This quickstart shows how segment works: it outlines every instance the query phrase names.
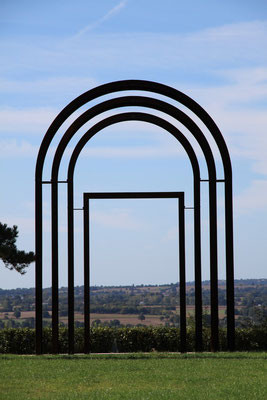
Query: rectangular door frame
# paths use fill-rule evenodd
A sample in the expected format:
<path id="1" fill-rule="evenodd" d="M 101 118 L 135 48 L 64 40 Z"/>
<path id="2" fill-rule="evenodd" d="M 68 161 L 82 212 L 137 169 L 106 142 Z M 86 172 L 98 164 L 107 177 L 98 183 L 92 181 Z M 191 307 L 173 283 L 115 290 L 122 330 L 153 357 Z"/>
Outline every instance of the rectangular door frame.
<path id="1" fill-rule="evenodd" d="M 181 352 L 186 352 L 186 284 L 185 261 L 185 238 L 184 197 L 184 192 L 112 192 L 110 193 L 83 193 L 83 203 L 84 219 L 83 223 L 84 229 L 84 353 L 86 354 L 90 353 L 91 346 L 90 339 L 90 259 L 89 236 L 89 199 L 141 199 L 178 198 L 178 218 L 179 240 L 179 275 L 180 297 L 180 346 Z"/>

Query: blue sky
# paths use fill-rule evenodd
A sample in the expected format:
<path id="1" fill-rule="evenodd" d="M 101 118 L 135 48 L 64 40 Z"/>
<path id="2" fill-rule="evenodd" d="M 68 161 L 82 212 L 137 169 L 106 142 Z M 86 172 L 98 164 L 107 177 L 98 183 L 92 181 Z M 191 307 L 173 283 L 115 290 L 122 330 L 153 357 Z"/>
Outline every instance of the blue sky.
<path id="1" fill-rule="evenodd" d="M 174 87 L 186 93 L 202 105 L 214 119 L 223 133 L 232 158 L 234 179 L 235 247 L 235 274 L 237 278 L 266 278 L 267 174 L 267 5 L 266 1 L 231 0 L 195 1 L 155 0 L 49 1 L 43 2 L 16 0 L 11 1 L 2 0 L 0 7 L 0 91 L 0 158 L 2 190 L 0 201 L 0 220 L 10 225 L 18 224 L 20 234 L 18 246 L 28 250 L 34 249 L 34 172 L 37 153 L 43 136 L 57 113 L 76 96 L 97 85 L 111 81 L 125 79 L 144 79 L 157 81 Z M 177 265 L 177 204 L 172 200 L 112 201 L 94 201 L 91 206 L 92 284 L 127 284 L 176 282 L 178 278 Z M 81 207 L 83 191 L 162 191 L 173 190 L 186 192 L 186 205 L 192 205 L 192 174 L 190 165 L 183 150 L 176 141 L 165 132 L 148 124 L 128 122 L 108 128 L 92 139 L 78 161 L 76 173 L 75 207 Z M 65 188 L 60 188 L 60 266 L 60 285 L 66 285 L 66 233 Z M 34 264 L 25 276 L 0 268 L 1 288 L 34 287 Z M 49 193 L 46 187 L 44 212 L 45 218 L 45 257 L 44 286 L 50 286 L 50 250 L 48 245 L 50 232 Z M 82 285 L 81 213 L 76 213 L 76 284 Z M 193 280 L 192 249 L 192 215 L 188 209 L 186 216 L 187 232 L 187 280 Z M 224 264 L 222 199 L 223 193 L 219 187 L 219 276 L 224 278 Z M 203 278 L 210 279 L 207 255 L 207 203 L 203 205 Z M 202 178 L 206 178 L 206 168 L 196 143 L 192 142 L 200 157 Z M 60 171 L 60 178 L 65 179 L 65 169 L 69 154 L 67 153 Z M 45 169 L 45 178 L 49 179 L 49 166 L 52 151 Z M 208 193 L 203 183 L 202 197 L 204 203 Z M 219 176 L 222 168 L 217 157 Z M 53 150 L 58 141 L 52 143 Z"/>

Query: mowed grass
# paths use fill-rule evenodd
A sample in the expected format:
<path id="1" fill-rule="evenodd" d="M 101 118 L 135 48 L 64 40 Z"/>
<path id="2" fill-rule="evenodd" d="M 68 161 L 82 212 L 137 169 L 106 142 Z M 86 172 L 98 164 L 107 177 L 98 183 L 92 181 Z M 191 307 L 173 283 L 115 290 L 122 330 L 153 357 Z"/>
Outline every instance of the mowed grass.
<path id="1" fill-rule="evenodd" d="M 82 399 L 98 400 L 105 399 L 145 399 L 184 399 L 188 400 L 201 399 L 209 400 L 224 399 L 234 399 L 263 400 L 267 399 L 267 353 L 212 353 L 190 354 L 153 353 L 147 354 L 135 353 L 125 354 L 58 356 L 47 355 L 41 356 L 26 356 L 0 355 L 0 399 L 7 400 L 51 399 L 55 400 Z"/>

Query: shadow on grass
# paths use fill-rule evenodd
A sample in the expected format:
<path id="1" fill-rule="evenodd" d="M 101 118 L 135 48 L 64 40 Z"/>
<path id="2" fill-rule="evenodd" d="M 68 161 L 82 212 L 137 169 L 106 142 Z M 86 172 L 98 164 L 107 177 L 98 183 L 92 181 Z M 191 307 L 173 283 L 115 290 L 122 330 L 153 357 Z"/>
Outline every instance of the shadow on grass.
<path id="1" fill-rule="evenodd" d="M 81 354 L 67 355 L 69 354 L 55 354 L 33 355 L 0 354 L 0 360 L 9 360 L 23 358 L 29 358 L 33 360 L 39 361 L 40 359 L 45 360 L 90 360 L 144 360 L 167 359 L 175 360 L 210 359 L 235 360 L 251 360 L 255 359 L 262 360 L 267 360 L 267 352 L 248 352 L 210 353 L 206 352 L 200 353 L 166 353 L 155 352 L 151 353 L 123 353 Z"/>

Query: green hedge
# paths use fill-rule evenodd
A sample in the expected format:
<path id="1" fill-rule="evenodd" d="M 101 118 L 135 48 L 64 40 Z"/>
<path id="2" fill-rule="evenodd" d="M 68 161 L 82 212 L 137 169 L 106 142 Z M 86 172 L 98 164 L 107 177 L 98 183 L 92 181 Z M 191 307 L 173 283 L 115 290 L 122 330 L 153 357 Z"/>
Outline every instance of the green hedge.
<path id="1" fill-rule="evenodd" d="M 121 352 L 139 352 L 162 351 L 169 351 L 173 352 L 180 351 L 180 346 L 179 329 L 171 327 L 144 327 L 122 328 L 96 327 L 91 328 L 91 352 L 96 353 Z M 35 350 L 35 329 L 25 328 L 0 329 L 0 353 L 29 354 L 33 354 Z M 254 351 L 256 350 L 267 351 L 267 327 L 255 327 L 243 329 L 236 328 L 236 350 L 241 351 Z M 67 328 L 59 328 L 59 353 L 68 353 L 68 332 Z M 52 353 L 52 333 L 51 328 L 44 328 L 43 337 L 43 345 L 44 353 Z M 83 353 L 83 328 L 75 328 L 75 353 Z M 194 351 L 195 343 L 195 337 L 193 328 L 188 328 L 187 333 L 187 351 Z M 203 351 L 210 351 L 210 330 L 205 328 L 203 332 Z M 223 351 L 227 350 L 227 338 L 225 329 L 220 329 L 220 350 Z"/>

